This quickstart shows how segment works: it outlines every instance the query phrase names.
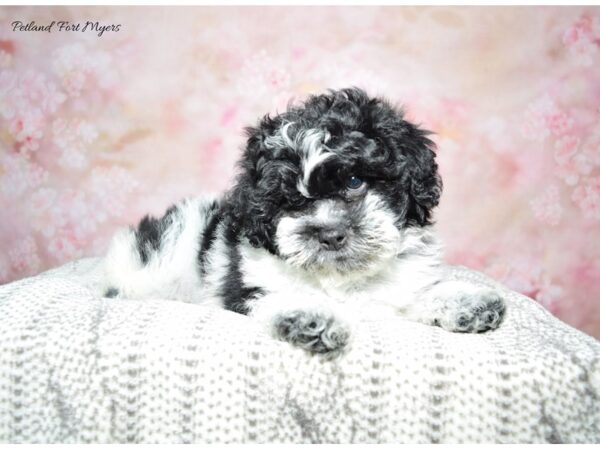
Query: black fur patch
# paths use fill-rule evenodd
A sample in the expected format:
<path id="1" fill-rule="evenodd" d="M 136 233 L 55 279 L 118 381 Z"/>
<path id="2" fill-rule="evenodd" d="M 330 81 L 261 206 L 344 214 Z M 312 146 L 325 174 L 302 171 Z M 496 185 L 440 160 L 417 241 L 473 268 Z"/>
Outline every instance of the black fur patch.
<path id="1" fill-rule="evenodd" d="M 216 232 L 218 225 L 222 222 L 223 216 L 218 209 L 218 202 L 214 202 L 211 208 L 206 214 L 212 214 L 202 233 L 200 243 L 200 247 L 197 258 L 199 270 L 203 276 L 206 272 L 206 258 L 216 239 Z"/>
<path id="2" fill-rule="evenodd" d="M 222 286 L 220 294 L 223 301 L 224 308 L 238 313 L 245 314 L 249 312 L 246 301 L 257 295 L 264 295 L 264 291 L 257 287 L 253 287 L 245 286 L 242 277 L 240 269 L 240 262 L 241 256 L 239 250 L 239 237 L 236 233 L 236 229 L 231 227 L 226 227 L 225 238 L 228 250 L 229 267 L 226 276 L 221 280 Z"/>
<path id="3" fill-rule="evenodd" d="M 156 251 L 160 248 L 163 234 L 173 222 L 173 215 L 177 213 L 177 206 L 174 205 L 169 208 L 161 218 L 155 218 L 151 216 L 145 216 L 140 222 L 135 232 L 137 247 L 141 260 L 144 265 L 148 262 L 151 252 Z"/>

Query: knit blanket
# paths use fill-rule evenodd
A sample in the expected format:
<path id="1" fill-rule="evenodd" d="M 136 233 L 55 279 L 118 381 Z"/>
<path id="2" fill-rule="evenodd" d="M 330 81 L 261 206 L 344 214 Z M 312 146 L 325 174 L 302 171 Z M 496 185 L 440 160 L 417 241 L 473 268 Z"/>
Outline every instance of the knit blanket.
<path id="1" fill-rule="evenodd" d="M 506 319 L 497 331 L 480 334 L 453 333 L 394 317 L 382 321 L 365 323 L 358 330 L 351 349 L 345 356 L 331 362 L 270 338 L 245 316 L 211 307 L 156 299 L 142 301 L 102 298 L 95 288 L 99 280 L 99 259 L 84 259 L 37 276 L 0 286 L 0 441 L 15 443 L 191 443 L 469 443 L 600 442 L 600 342 L 559 321 L 531 299 L 510 291 L 478 273 L 459 267 L 447 268 L 448 278 L 473 280 L 505 290 L 508 306 Z"/>

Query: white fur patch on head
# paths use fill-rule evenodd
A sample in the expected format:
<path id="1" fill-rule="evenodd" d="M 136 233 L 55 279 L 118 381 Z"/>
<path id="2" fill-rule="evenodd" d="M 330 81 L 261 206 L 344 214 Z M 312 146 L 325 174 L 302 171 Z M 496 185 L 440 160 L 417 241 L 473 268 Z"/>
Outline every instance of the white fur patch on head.
<path id="1" fill-rule="evenodd" d="M 345 218 L 345 211 L 341 210 L 338 204 L 335 200 L 329 199 L 323 199 L 316 202 L 316 209 L 314 215 L 314 222 L 320 226 L 334 225 L 339 222 Z"/>
<path id="2" fill-rule="evenodd" d="M 303 176 L 298 184 L 302 185 L 302 189 L 298 188 L 303 195 L 308 194 L 308 185 L 312 171 L 320 164 L 333 155 L 325 145 L 325 142 L 329 140 L 330 136 L 328 132 L 317 129 L 309 129 L 298 133 L 301 138 L 302 166 Z"/>
<path id="3" fill-rule="evenodd" d="M 382 261 L 389 260 L 398 254 L 402 241 L 402 235 L 396 225 L 396 216 L 380 195 L 372 191 L 368 191 L 363 201 L 364 210 L 362 215 L 362 219 L 359 225 L 364 231 L 362 243 L 365 249 L 375 253 L 376 255 L 375 260 Z"/>
<path id="4" fill-rule="evenodd" d="M 312 171 L 320 164 L 333 155 L 325 144 L 330 140 L 331 136 L 329 132 L 325 130 L 316 128 L 307 129 L 299 131 L 293 139 L 289 136 L 290 127 L 295 123 L 291 122 L 287 122 L 279 128 L 278 132 L 273 135 L 266 138 L 264 142 L 266 147 L 272 149 L 285 147 L 290 148 L 301 155 L 302 167 L 302 176 L 298 181 L 297 187 L 300 193 L 307 198 L 311 197 L 308 191 L 308 185 Z"/>

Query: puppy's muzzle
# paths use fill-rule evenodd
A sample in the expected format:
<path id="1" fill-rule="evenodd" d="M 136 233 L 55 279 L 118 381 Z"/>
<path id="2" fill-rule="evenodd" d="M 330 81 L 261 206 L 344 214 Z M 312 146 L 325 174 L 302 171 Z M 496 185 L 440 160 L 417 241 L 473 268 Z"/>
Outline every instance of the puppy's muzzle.
<path id="1" fill-rule="evenodd" d="M 341 249 L 346 245 L 347 239 L 347 228 L 340 224 L 332 227 L 328 227 L 320 228 L 317 232 L 317 238 L 320 245 L 323 250 L 333 251 L 337 251 Z"/>

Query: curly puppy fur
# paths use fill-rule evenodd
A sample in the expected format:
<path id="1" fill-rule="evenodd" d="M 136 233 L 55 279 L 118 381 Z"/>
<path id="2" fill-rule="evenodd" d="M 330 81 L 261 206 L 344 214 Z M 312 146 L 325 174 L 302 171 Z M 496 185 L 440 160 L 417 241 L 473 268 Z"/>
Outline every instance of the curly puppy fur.
<path id="1" fill-rule="evenodd" d="M 440 268 L 440 250 L 432 231 L 432 210 L 439 202 L 442 186 L 435 160 L 434 145 L 425 131 L 404 119 L 403 112 L 381 98 L 368 96 L 363 90 L 352 88 L 316 95 L 274 117 L 266 116 L 255 126 L 247 128 L 247 141 L 239 166 L 240 171 L 234 187 L 221 198 L 192 198 L 170 207 L 162 218 L 145 217 L 138 226 L 117 232 L 105 260 L 106 295 L 142 299 L 150 296 L 199 303 L 211 304 L 254 317 L 271 335 L 313 353 L 339 355 L 349 346 L 357 323 L 397 314 L 454 332 L 479 332 L 497 328 L 505 312 L 504 302 L 497 292 L 470 283 L 444 280 Z"/>

